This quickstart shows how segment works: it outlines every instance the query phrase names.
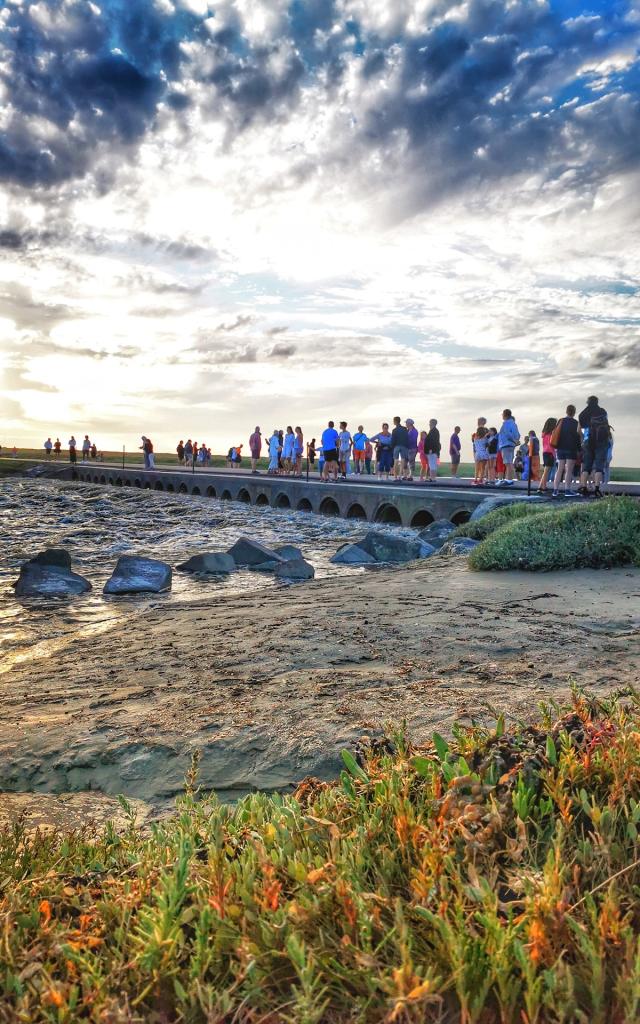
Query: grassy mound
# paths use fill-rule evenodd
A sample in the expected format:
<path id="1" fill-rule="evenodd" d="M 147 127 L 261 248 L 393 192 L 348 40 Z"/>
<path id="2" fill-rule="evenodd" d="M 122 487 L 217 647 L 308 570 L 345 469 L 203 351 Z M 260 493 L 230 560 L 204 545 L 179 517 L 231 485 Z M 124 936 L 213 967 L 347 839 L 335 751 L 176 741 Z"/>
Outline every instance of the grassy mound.
<path id="1" fill-rule="evenodd" d="M 566 508 L 545 511 L 533 518 L 519 519 L 494 531 L 469 556 L 469 567 L 478 570 L 496 570 L 519 569 L 537 571 L 588 567 L 601 568 L 633 563 L 640 564 L 640 504 L 631 498 L 614 497 L 581 505 L 573 504 Z"/>
<path id="2" fill-rule="evenodd" d="M 544 504 L 537 504 L 533 502 L 516 501 L 497 508 L 476 520 L 471 520 L 459 526 L 452 536 L 467 537 L 479 541 L 483 540 L 496 530 L 510 523 L 548 510 L 548 506 Z"/>
<path id="3" fill-rule="evenodd" d="M 358 761 L 345 754 L 346 771 L 334 786 L 307 779 L 293 797 L 254 795 L 233 809 L 199 798 L 192 778 L 175 816 L 143 834 L 133 822 L 125 832 L 26 835 L 20 826 L 0 834 L 0 875 L 3 927 L 0 948 L 0 1021 L 202 1022 L 262 1024 L 370 1024 L 386 1022 L 541 1024 L 636 1021 L 640 1012 L 640 698 L 594 703 L 576 694 L 572 708 L 554 724 L 546 713 L 538 725 L 506 733 L 502 719 L 493 733 L 457 729 L 451 746 L 435 735 L 433 747 L 417 754 L 399 738 L 392 749 L 377 744 Z"/>

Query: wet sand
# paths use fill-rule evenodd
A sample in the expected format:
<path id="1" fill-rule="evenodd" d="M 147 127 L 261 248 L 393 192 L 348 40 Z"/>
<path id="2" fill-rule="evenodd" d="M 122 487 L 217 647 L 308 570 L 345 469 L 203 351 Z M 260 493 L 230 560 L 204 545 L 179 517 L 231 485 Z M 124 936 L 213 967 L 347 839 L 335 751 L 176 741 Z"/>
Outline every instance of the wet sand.
<path id="1" fill-rule="evenodd" d="M 62 793 L 93 790 L 109 795 L 124 793 L 160 810 L 179 792 L 194 749 L 202 751 L 201 784 L 230 800 L 254 789 L 288 789 L 308 773 L 330 778 L 340 769 L 340 749 L 353 746 L 361 735 L 381 732 L 387 722 L 405 722 L 412 739 L 423 742 L 434 729 L 446 734 L 455 721 L 491 721 L 499 711 L 520 719 L 536 715 L 538 701 L 567 696 L 572 680 L 598 693 L 637 683 L 640 660 L 640 571 L 632 569 L 543 574 L 478 574 L 467 571 L 465 560 L 435 557 L 420 563 L 342 578 L 319 580 L 275 591 L 222 595 L 212 580 L 209 594 L 196 602 L 160 601 L 136 615 L 124 633 L 120 627 L 74 641 L 54 655 L 20 663 L 0 678 L 0 776 L 5 790 Z M 38 815 L 55 806 L 54 820 L 60 821 L 60 805 L 39 799 Z M 13 815 L 9 800 L 0 797 L 0 814 Z"/>

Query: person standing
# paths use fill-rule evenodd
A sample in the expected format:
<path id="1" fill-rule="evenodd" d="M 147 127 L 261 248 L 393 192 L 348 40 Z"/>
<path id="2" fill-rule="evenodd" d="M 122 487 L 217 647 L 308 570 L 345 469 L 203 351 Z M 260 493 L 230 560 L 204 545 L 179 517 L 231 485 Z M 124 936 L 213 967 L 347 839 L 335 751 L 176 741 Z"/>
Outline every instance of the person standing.
<path id="1" fill-rule="evenodd" d="M 287 475 L 291 474 L 294 463 L 294 458 L 295 436 L 292 426 L 288 426 L 282 442 L 282 467 Z"/>
<path id="2" fill-rule="evenodd" d="M 82 461 L 84 462 L 89 460 L 90 454 L 91 443 L 88 435 L 86 433 L 82 444 Z"/>
<path id="3" fill-rule="evenodd" d="M 70 463 L 75 464 L 77 460 L 76 449 L 77 443 L 73 434 L 68 441 L 69 455 L 69 459 Z"/>
<path id="4" fill-rule="evenodd" d="M 520 438 L 519 431 L 511 410 L 507 408 L 503 410 L 502 416 L 503 422 L 498 435 L 498 447 L 505 469 L 505 479 L 497 482 L 495 486 L 514 486 L 514 466 L 515 448 Z"/>
<path id="5" fill-rule="evenodd" d="M 44 443 L 44 448 L 47 458 L 50 458 L 53 445 L 50 437 L 48 437 Z"/>
<path id="6" fill-rule="evenodd" d="M 184 447 L 184 460 L 185 466 L 191 465 L 193 457 L 193 445 L 191 439 L 188 439 Z"/>
<path id="7" fill-rule="evenodd" d="M 545 494 L 549 477 L 555 463 L 555 455 L 553 447 L 551 443 L 552 436 L 558 422 L 555 417 L 550 417 L 545 422 L 541 433 L 543 470 L 538 489 L 538 494 Z"/>
<path id="8" fill-rule="evenodd" d="M 498 430 L 494 427 L 488 428 L 487 443 L 488 458 L 487 473 L 488 483 L 495 485 L 496 479 L 496 469 L 498 450 Z"/>
<path id="9" fill-rule="evenodd" d="M 58 436 L 53 446 L 55 459 L 59 457 L 61 453 L 61 449 L 62 445 Z"/>
<path id="10" fill-rule="evenodd" d="M 256 426 L 253 433 L 250 435 L 249 442 L 251 465 L 251 471 L 252 475 L 257 475 L 258 473 L 257 465 L 260 458 L 262 445 L 262 437 L 260 427 Z"/>
<path id="11" fill-rule="evenodd" d="M 365 470 L 367 475 L 371 475 L 373 470 L 372 468 L 373 452 L 373 446 L 370 439 L 368 437 L 365 443 L 365 457 L 364 461 L 365 465 Z"/>
<path id="12" fill-rule="evenodd" d="M 364 471 L 366 459 L 366 447 L 368 440 L 367 436 L 363 431 L 363 427 L 361 424 L 353 436 L 353 447 L 354 471 L 356 475 L 361 475 Z"/>
<path id="13" fill-rule="evenodd" d="M 408 479 L 412 481 L 414 477 L 416 459 L 418 452 L 418 445 L 419 435 L 412 418 L 407 418 L 405 424 L 407 428 L 408 444 Z"/>
<path id="14" fill-rule="evenodd" d="M 457 475 L 461 457 L 461 449 L 460 434 L 461 430 L 460 426 L 455 426 L 452 434 L 450 438 L 449 451 L 451 467 L 451 476 L 456 477 Z"/>
<path id="15" fill-rule="evenodd" d="M 307 453 L 310 466 L 313 468 L 315 463 L 316 453 L 316 439 L 312 438 L 310 443 L 308 444 Z"/>
<path id="16" fill-rule="evenodd" d="M 98 455 L 97 448 L 95 442 L 93 442 L 91 448 L 91 452 L 90 452 L 92 461 L 93 460 L 97 460 L 97 453 Z"/>
<path id="17" fill-rule="evenodd" d="M 347 422 L 343 421 L 340 423 L 339 444 L 339 463 L 342 480 L 346 480 L 350 472 L 350 459 L 352 443 L 352 436 L 347 429 Z"/>
<path id="18" fill-rule="evenodd" d="M 400 416 L 396 416 L 393 421 L 394 425 L 392 432 L 392 442 L 394 466 L 394 478 L 405 480 L 408 478 L 408 455 L 409 443 L 407 427 L 402 425 Z"/>
<path id="19" fill-rule="evenodd" d="M 296 426 L 295 431 L 293 459 L 294 476 L 301 477 L 302 473 L 302 462 L 304 450 L 304 439 L 302 430 L 300 426 Z"/>
<path id="20" fill-rule="evenodd" d="M 381 431 L 370 439 L 376 446 L 376 463 L 378 479 L 382 481 L 383 475 L 387 481 L 393 468 L 393 441 L 392 434 L 389 429 L 389 425 L 385 421 L 382 425 Z"/>
<path id="21" fill-rule="evenodd" d="M 581 442 L 581 433 L 578 421 L 575 417 L 576 407 L 571 404 L 566 407 L 566 415 L 559 420 L 552 434 L 552 446 L 555 446 L 555 455 L 557 463 L 554 479 L 553 496 L 558 497 L 562 485 L 564 472 L 564 495 L 570 497 L 574 496 L 572 485 L 574 470 L 579 454 Z"/>
<path id="22" fill-rule="evenodd" d="M 279 457 L 281 449 L 280 434 L 276 427 L 274 429 L 272 435 L 269 440 L 268 444 L 269 452 L 269 458 L 268 475 L 278 475 L 279 467 Z"/>
<path id="23" fill-rule="evenodd" d="M 185 448 L 184 444 L 182 440 L 180 440 L 176 448 L 176 451 L 179 465 L 183 465 L 184 461 L 185 452 Z"/>
<path id="24" fill-rule="evenodd" d="M 151 468 L 149 461 L 148 451 L 147 446 L 147 439 L 145 435 L 141 435 L 142 445 L 141 443 L 140 449 L 143 453 L 144 465 L 145 471 Z"/>
<path id="25" fill-rule="evenodd" d="M 588 495 L 588 483 L 591 478 L 595 484 L 594 497 L 602 497 L 601 490 L 606 464 L 607 453 L 611 439 L 611 433 L 606 410 L 599 406 L 599 402 L 597 396 L 590 396 L 587 401 L 587 407 L 580 413 L 579 424 L 583 433 L 583 463 L 581 477 L 581 484 L 579 493 L 584 496 Z"/>
<path id="26" fill-rule="evenodd" d="M 420 481 L 426 481 L 428 478 L 428 458 L 425 449 L 425 445 L 427 438 L 427 431 L 423 430 L 420 433 L 418 444 L 418 452 L 421 466 L 420 477 Z"/>
<path id="27" fill-rule="evenodd" d="M 438 463 L 441 450 L 440 432 L 437 428 L 437 420 L 432 418 L 429 422 L 429 430 L 425 441 L 424 448 L 428 463 L 429 471 L 429 483 L 436 483 Z"/>
<path id="28" fill-rule="evenodd" d="M 528 450 L 529 468 L 528 472 L 532 481 L 540 481 L 540 442 L 534 430 L 529 430 Z"/>
<path id="29" fill-rule="evenodd" d="M 324 463 L 323 468 L 323 479 L 326 481 L 332 474 L 334 482 L 337 480 L 338 470 L 338 453 L 339 437 L 338 433 L 335 429 L 334 421 L 330 420 L 326 429 L 323 432 L 321 440 Z"/>

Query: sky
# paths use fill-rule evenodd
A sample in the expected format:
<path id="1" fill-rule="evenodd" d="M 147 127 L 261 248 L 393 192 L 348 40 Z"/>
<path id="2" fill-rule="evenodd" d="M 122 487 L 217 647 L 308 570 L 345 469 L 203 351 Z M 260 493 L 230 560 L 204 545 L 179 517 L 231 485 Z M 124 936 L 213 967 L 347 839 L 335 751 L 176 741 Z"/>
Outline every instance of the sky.
<path id="1" fill-rule="evenodd" d="M 435 416 L 444 434 L 461 424 L 468 458 L 468 436 L 479 414 L 499 425 L 501 409 L 510 406 L 523 433 L 595 393 L 610 413 L 618 465 L 640 465 L 637 442 L 640 419 L 640 4 L 634 0 L 466 0 L 462 3 L 433 0 L 5 0 L 0 5 L 0 445 L 41 445 L 47 436 L 90 435 L 100 449 L 136 447 L 143 432 L 163 451 L 189 436 L 221 452 L 261 429 L 301 425 L 307 438 L 318 436 L 329 417 L 373 431 L 392 416 L 413 417 L 419 427 Z"/>

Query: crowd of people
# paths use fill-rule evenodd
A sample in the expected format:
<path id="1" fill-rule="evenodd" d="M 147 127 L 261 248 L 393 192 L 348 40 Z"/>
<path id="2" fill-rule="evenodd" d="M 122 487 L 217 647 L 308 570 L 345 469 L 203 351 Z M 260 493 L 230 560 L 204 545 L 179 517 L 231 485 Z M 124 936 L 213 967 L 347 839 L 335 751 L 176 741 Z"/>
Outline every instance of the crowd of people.
<path id="1" fill-rule="evenodd" d="M 576 418 L 576 407 L 570 404 L 562 417 L 547 417 L 539 436 L 533 428 L 522 437 L 510 408 L 502 410 L 500 426 L 488 426 L 487 417 L 479 417 L 470 439 L 474 468 L 474 486 L 513 487 L 517 478 L 535 482 L 539 493 L 551 492 L 553 496 L 600 495 L 602 484 L 608 483 L 613 450 L 613 432 L 607 413 L 596 396 L 590 396 L 583 411 Z M 375 476 L 381 481 L 422 482 L 430 486 L 436 483 L 443 447 L 437 419 L 431 418 L 426 429 L 419 429 L 413 419 L 394 416 L 392 426 L 385 421 L 375 433 L 366 432 L 361 423 L 352 434 L 347 421 L 329 420 L 318 441 L 315 437 L 305 444 L 301 426 L 274 429 L 266 441 L 257 425 L 248 440 L 251 470 L 255 475 L 264 449 L 268 459 L 267 475 L 302 476 L 305 454 L 311 469 L 317 468 L 321 481 L 345 480 L 351 476 Z M 177 443 L 176 452 L 179 465 L 195 469 L 196 465 L 208 468 L 212 463 L 211 447 L 190 439 Z M 67 443 L 70 462 L 98 460 L 104 457 L 87 433 L 79 445 L 72 433 Z M 461 427 L 455 425 L 447 443 L 450 476 L 457 477 L 462 455 Z M 142 434 L 140 447 L 146 469 L 155 469 L 154 445 L 149 437 Z M 243 443 L 227 450 L 227 465 L 232 470 L 243 466 Z M 44 441 L 45 458 L 59 458 L 63 447 L 59 437 Z"/>
<path id="2" fill-rule="evenodd" d="M 471 439 L 475 486 L 513 487 L 517 478 L 536 482 L 539 494 L 551 489 L 553 496 L 587 494 L 590 482 L 597 497 L 602 484 L 608 482 L 613 449 L 613 435 L 606 411 L 600 405 L 597 396 L 590 396 L 584 409 L 576 419 L 576 407 L 568 404 L 564 417 L 548 417 L 543 426 L 540 439 L 532 428 L 523 438 L 510 408 L 503 409 L 500 426 L 487 426 L 487 418 L 479 417 Z M 315 437 L 305 446 L 302 428 L 274 429 L 265 444 L 269 460 L 267 475 L 301 476 L 305 451 L 312 469 L 317 463 L 320 480 L 345 480 L 352 475 L 377 475 L 378 479 L 435 484 L 442 455 L 441 437 L 436 418 L 428 420 L 428 429 L 418 430 L 413 419 L 395 416 L 392 428 L 387 421 L 373 434 L 368 434 L 360 424 L 352 435 L 347 421 L 329 421 L 318 442 Z M 451 477 L 457 476 L 462 454 L 461 427 L 455 426 L 449 438 L 448 457 Z M 263 434 L 257 426 L 249 439 L 251 470 L 256 475 L 263 448 Z M 229 449 L 228 462 L 232 468 L 242 464 L 242 447 Z M 573 491 L 574 481 L 579 481 L 579 491 Z"/>

